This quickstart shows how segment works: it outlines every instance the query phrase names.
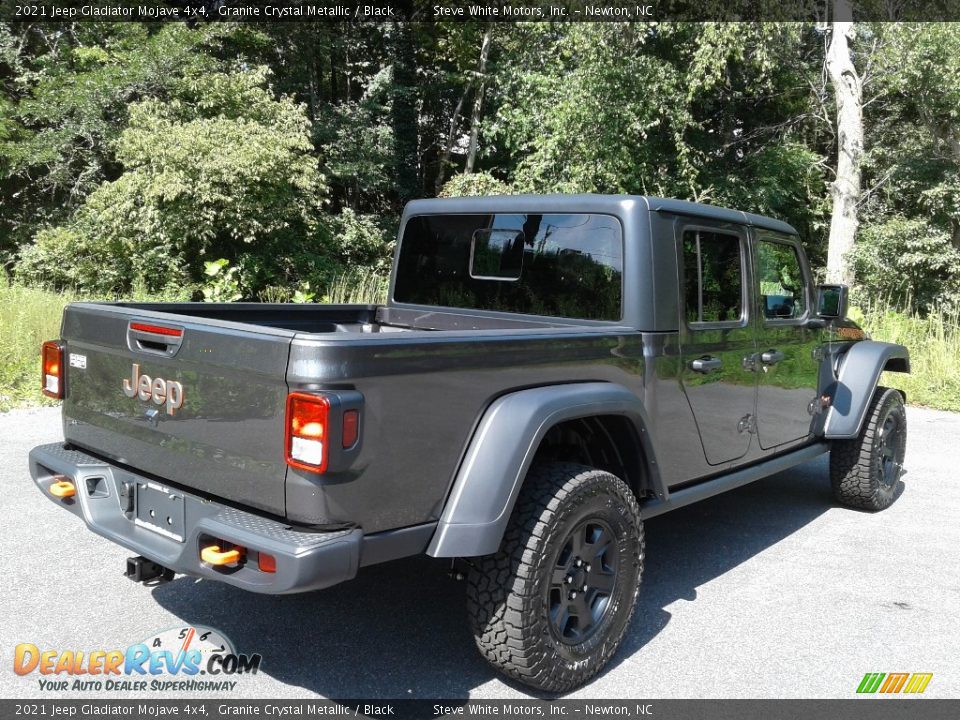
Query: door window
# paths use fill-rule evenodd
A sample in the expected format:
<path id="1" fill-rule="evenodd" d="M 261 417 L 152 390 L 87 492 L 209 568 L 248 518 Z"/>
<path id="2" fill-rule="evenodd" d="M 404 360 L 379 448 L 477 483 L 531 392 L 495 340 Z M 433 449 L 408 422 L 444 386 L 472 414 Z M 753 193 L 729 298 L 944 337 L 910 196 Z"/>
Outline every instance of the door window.
<path id="1" fill-rule="evenodd" d="M 743 316 L 743 271 L 741 239 L 737 235 L 701 230 L 686 230 L 683 234 L 683 247 L 685 314 L 688 323 L 740 323 Z"/>
<path id="2" fill-rule="evenodd" d="M 758 262 L 758 276 L 761 310 L 767 320 L 788 320 L 802 317 L 806 311 L 805 284 L 796 248 L 789 244 L 762 240 L 757 244 Z"/>

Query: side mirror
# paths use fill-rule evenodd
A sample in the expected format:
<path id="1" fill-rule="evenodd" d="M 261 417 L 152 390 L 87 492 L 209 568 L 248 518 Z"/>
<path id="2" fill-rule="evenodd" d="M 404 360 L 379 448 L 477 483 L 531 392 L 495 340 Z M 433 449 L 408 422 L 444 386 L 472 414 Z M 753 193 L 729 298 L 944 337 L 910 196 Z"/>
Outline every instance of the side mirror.
<path id="1" fill-rule="evenodd" d="M 846 318 L 848 307 L 848 298 L 849 290 L 848 286 L 841 284 L 835 284 L 833 285 L 820 285 L 817 289 L 817 314 L 822 318 L 837 318 L 842 319 Z"/>

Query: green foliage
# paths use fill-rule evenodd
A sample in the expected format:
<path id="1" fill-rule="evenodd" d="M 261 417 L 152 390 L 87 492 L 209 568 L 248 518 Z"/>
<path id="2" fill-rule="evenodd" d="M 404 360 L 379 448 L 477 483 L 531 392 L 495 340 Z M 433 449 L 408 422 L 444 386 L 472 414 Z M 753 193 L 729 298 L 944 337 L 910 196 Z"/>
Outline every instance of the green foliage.
<path id="1" fill-rule="evenodd" d="M 817 90 L 821 80 L 823 56 L 819 38 L 811 25 L 792 23 L 706 23 L 696 26 L 670 30 L 669 38 L 680 47 L 680 58 L 690 58 L 684 69 L 691 122 L 685 137 L 691 159 L 698 167 L 696 182 L 688 191 L 690 198 L 781 218 L 798 228 L 818 260 L 820 243 L 829 211 L 825 157 L 835 154 L 829 125 L 822 121 L 823 90 Z"/>
<path id="2" fill-rule="evenodd" d="M 311 290 L 310 283 L 306 282 L 299 288 L 294 291 L 291 300 L 294 303 L 310 303 L 314 301 L 315 293 Z"/>
<path id="3" fill-rule="evenodd" d="M 820 97 L 810 94 L 821 73 L 822 53 L 810 25 L 766 23 L 636 24 L 586 23 L 564 28 L 538 26 L 518 28 L 501 42 L 512 61 L 499 64 L 495 95 L 499 106 L 488 133 L 501 149 L 515 187 L 521 192 L 625 192 L 677 197 L 729 206 L 787 219 L 809 238 L 819 242 L 828 210 L 824 157 L 833 151 L 828 137 L 817 130 Z"/>
<path id="4" fill-rule="evenodd" d="M 924 315 L 902 311 L 885 301 L 876 301 L 864 306 L 862 324 L 874 339 L 902 344 L 909 348 L 911 356 L 911 374 L 885 372 L 881 378 L 882 384 L 904 390 L 910 403 L 946 410 L 960 411 L 960 375 L 956 372 L 960 364 L 960 310 L 955 306 L 951 308 L 934 308 Z"/>
<path id="5" fill-rule="evenodd" d="M 7 79 L 0 87 L 0 261 L 11 263 L 23 246 L 20 278 L 122 291 L 132 283 L 153 287 L 202 282 L 204 261 L 223 256 L 235 267 L 243 297 L 254 298 L 266 288 L 324 287 L 347 265 L 383 267 L 402 198 L 432 194 L 448 174 L 441 196 L 514 192 L 624 192 L 666 195 L 730 206 L 786 219 L 801 231 L 816 266 L 822 262 L 834 143 L 831 98 L 822 81 L 823 37 L 811 23 L 522 23 L 496 26 L 485 74 L 478 73 L 483 24 L 335 24 L 235 25 L 47 24 L 0 27 L 0 63 Z M 862 225 L 866 229 L 894 216 L 929 219 L 932 228 L 960 238 L 960 102 L 960 31 L 948 24 L 900 25 L 858 25 L 857 62 L 868 77 L 866 115 L 868 138 Z M 485 93 L 479 128 L 478 172 L 461 176 L 473 104 L 482 81 Z"/>
<path id="6" fill-rule="evenodd" d="M 347 266 L 365 266 L 377 268 L 383 271 L 389 270 L 394 245 L 395 227 L 385 227 L 377 216 L 357 213 L 349 208 L 344 208 L 339 215 L 330 218 L 329 225 L 333 238 L 332 242 L 337 260 Z"/>
<path id="7" fill-rule="evenodd" d="M 324 160 L 331 177 L 331 183 L 339 187 L 352 209 L 364 204 L 374 207 L 381 207 L 390 195 L 392 183 L 391 164 L 393 160 L 393 130 L 390 124 L 390 85 L 393 74 L 385 68 L 372 77 L 359 101 L 348 101 L 332 109 L 330 117 L 315 126 L 315 131 L 325 148 Z"/>
<path id="8" fill-rule="evenodd" d="M 829 213 L 829 205 L 823 191 L 825 184 L 821 165 L 823 157 L 800 141 L 784 139 L 781 143 L 759 148 L 739 161 L 734 168 L 727 169 L 724 177 L 713 177 L 707 195 L 710 202 L 777 218 L 788 222 L 807 235 L 809 252 L 814 262 L 825 260 L 825 251 L 809 241 L 811 233 L 826 229 L 826 218 Z"/>
<path id="9" fill-rule="evenodd" d="M 945 304 L 955 307 L 960 303 L 960 71 L 960 27 L 953 23 L 892 24 L 871 27 L 877 47 L 871 58 L 876 79 L 875 96 L 865 110 L 871 141 L 865 163 L 865 177 L 872 188 L 861 208 L 863 223 L 854 252 L 860 296 L 873 300 L 883 298 L 903 308 L 934 314 Z"/>
<path id="10" fill-rule="evenodd" d="M 630 192 L 692 199 L 784 218 L 799 229 L 816 270 L 823 263 L 835 142 L 833 98 L 823 80 L 823 35 L 813 23 L 521 23 L 496 25 L 485 74 L 479 74 L 478 58 L 486 26 L 481 23 L 365 23 L 203 24 L 75 23 L 0 24 L 0 262 L 24 282 L 96 293 L 201 296 L 203 287 L 226 283 L 217 296 L 284 300 L 341 297 L 369 277 L 384 277 L 403 199 L 435 193 L 448 197 L 523 192 Z M 863 76 L 867 141 L 860 212 L 861 230 L 855 255 L 862 301 L 880 297 L 927 314 L 958 301 L 960 239 L 960 26 L 947 23 L 859 23 L 852 51 Z M 485 88 L 475 173 L 463 174 L 470 115 L 481 81 Z M 228 262 L 214 277 L 205 276 L 206 263 L 220 258 Z"/>
<path id="11" fill-rule="evenodd" d="M 202 288 L 202 294 L 205 302 L 233 302 L 241 299 L 242 295 L 236 275 L 239 268 L 229 265 L 228 259 L 222 258 L 217 260 L 204 262 L 204 274 L 207 279 Z"/>
<path id="12" fill-rule="evenodd" d="M 87 237 L 68 227 L 44 228 L 37 235 L 33 244 L 23 249 L 17 269 L 17 277 L 22 281 L 31 285 L 47 285 L 58 288 L 81 287 L 95 287 L 100 284 L 111 287 L 130 275 L 129 257 L 123 256 L 113 257 L 116 249 L 105 243 L 89 242 Z"/>
<path id="13" fill-rule="evenodd" d="M 502 195 L 507 195 L 513 192 L 510 186 L 486 172 L 462 173 L 454 176 L 444 184 L 438 196 L 443 197 L 456 197 Z"/>
<path id="14" fill-rule="evenodd" d="M 177 99 L 167 102 L 149 99 L 131 106 L 129 124 L 115 143 L 117 160 L 126 168 L 117 180 L 104 182 L 88 196 L 66 229 L 38 234 L 34 248 L 25 248 L 22 277 L 56 286 L 64 284 L 56 254 L 43 249 L 55 243 L 73 257 L 90 258 L 90 266 L 110 257 L 117 267 L 98 275 L 83 271 L 81 285 L 95 292 L 125 292 L 135 280 L 155 289 L 187 278 L 199 279 L 204 255 L 240 257 L 252 245 L 258 256 L 268 261 L 269 269 L 257 268 L 252 274 L 283 272 L 277 252 L 303 246 L 317 234 L 315 215 L 324 186 L 309 140 L 309 124 L 301 107 L 287 98 L 275 99 L 266 87 L 267 70 L 259 69 L 226 74 L 212 73 L 179 84 Z"/>
<path id="15" fill-rule="evenodd" d="M 960 308 L 960 251 L 951 242 L 945 230 L 938 228 L 925 219 L 916 218 L 910 219 L 898 215 L 862 228 L 852 254 L 858 279 L 858 293 L 865 298 L 883 298 L 899 307 L 916 308 L 926 311 L 946 305 Z"/>
<path id="16" fill-rule="evenodd" d="M 42 342 L 58 337 L 63 310 L 67 303 L 78 298 L 72 293 L 56 293 L 15 285 L 9 286 L 0 280 L 0 412 L 28 404 L 53 404 L 41 395 L 39 381 L 39 349 Z"/>
<path id="17" fill-rule="evenodd" d="M 222 39 L 232 31 L 225 26 L 190 30 L 180 23 L 149 26 L 131 23 L 65 23 L 49 22 L 0 27 L 0 74 L 6 78 L 0 89 L 0 197 L 8 238 L 0 237 L 0 251 L 29 239 L 41 226 L 62 221 L 103 181 L 116 178 L 117 169 L 111 144 L 124 129 L 131 104 L 145 97 L 167 97 L 173 85 L 186 74 L 201 75 L 219 66 L 216 53 Z"/>
<path id="18" fill-rule="evenodd" d="M 649 27 L 637 24 L 584 23 L 571 25 L 569 31 L 551 47 L 551 58 L 531 57 L 531 65 L 512 65 L 504 70 L 498 120 L 492 130 L 519 159 L 513 181 L 521 192 L 630 192 L 674 195 L 696 175 L 683 148 L 682 136 L 691 119 L 683 98 L 683 76 L 676 66 L 657 57 L 654 47 L 657 43 Z"/>
<path id="19" fill-rule="evenodd" d="M 388 291 L 389 279 L 387 275 L 367 269 L 360 268 L 348 270 L 335 277 L 320 302 L 339 304 L 382 304 L 386 302 Z"/>

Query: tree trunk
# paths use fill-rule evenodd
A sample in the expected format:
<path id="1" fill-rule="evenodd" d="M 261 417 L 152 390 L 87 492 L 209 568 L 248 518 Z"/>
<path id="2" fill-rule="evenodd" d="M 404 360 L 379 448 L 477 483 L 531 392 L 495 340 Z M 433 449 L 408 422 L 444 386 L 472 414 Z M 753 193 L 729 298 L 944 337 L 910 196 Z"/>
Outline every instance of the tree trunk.
<path id="1" fill-rule="evenodd" d="M 460 97 L 452 115 L 445 144 L 439 161 L 439 165 L 435 182 L 435 194 L 439 194 L 444 182 L 446 170 L 450 160 L 453 146 L 456 141 L 457 130 L 461 113 L 472 83 L 468 83 Z"/>
<path id="2" fill-rule="evenodd" d="M 861 193 L 861 162 L 864 150 L 864 137 L 862 117 L 862 91 L 860 79 L 852 61 L 849 43 L 855 36 L 854 24 L 848 19 L 852 16 L 848 0 L 836 0 L 834 4 L 834 20 L 831 24 L 831 38 L 827 54 L 827 68 L 834 91 L 837 108 L 837 126 L 838 152 L 836 178 L 831 187 L 832 211 L 828 245 L 827 282 L 854 284 L 853 267 L 848 255 L 854 244 L 859 223 L 857 206 Z"/>
<path id="3" fill-rule="evenodd" d="M 417 83 L 411 23 L 395 21 L 393 25 L 393 77 L 391 119 L 393 135 L 394 174 L 398 200 L 403 204 L 419 195 L 419 172 L 418 141 L 419 119 L 417 105 Z"/>
<path id="4" fill-rule="evenodd" d="M 330 75 L 329 80 L 331 104 L 335 105 L 339 103 L 340 98 L 339 94 L 336 44 L 331 42 L 329 54 L 329 67 Z"/>
<path id="5" fill-rule="evenodd" d="M 477 74 L 479 78 L 479 82 L 474 100 L 473 108 L 471 113 L 469 145 L 465 168 L 466 173 L 472 173 L 474 169 L 478 142 L 479 127 L 486 82 L 486 68 L 492 37 L 492 23 L 488 23 L 483 37 Z"/>

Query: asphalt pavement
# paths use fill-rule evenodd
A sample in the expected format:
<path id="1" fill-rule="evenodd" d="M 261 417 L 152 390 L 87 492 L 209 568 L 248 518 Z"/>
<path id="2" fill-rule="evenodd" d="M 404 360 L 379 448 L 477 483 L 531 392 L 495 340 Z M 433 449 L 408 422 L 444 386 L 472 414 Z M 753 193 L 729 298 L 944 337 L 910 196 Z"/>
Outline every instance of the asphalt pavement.
<path id="1" fill-rule="evenodd" d="M 605 671 L 571 698 L 852 698 L 865 672 L 933 672 L 924 697 L 960 698 L 960 432 L 960 415 L 910 408 L 907 466 L 899 497 L 890 509 L 876 514 L 840 508 L 831 500 L 826 457 L 726 494 L 647 521 L 647 562 L 639 606 L 623 646 Z M 23 641 L 59 651 L 125 648 L 166 628 L 197 624 L 218 628 L 243 652 L 263 655 L 261 673 L 239 678 L 231 698 L 393 698 L 506 699 L 532 696 L 524 687 L 502 679 L 478 656 L 467 628 L 463 584 L 447 578 L 445 562 L 419 558 L 363 569 L 357 579 L 321 593 L 286 597 L 259 596 L 216 583 L 183 577 L 150 589 L 123 577 L 127 551 L 88 532 L 80 520 L 56 507 L 35 488 L 26 469 L 29 448 L 61 438 L 58 409 L 46 408 L 0 414 L 0 525 L 2 541 L 0 599 L 0 698 L 143 697 L 129 692 L 41 692 L 36 673 L 20 677 L 13 672 L 14 647 Z"/>

